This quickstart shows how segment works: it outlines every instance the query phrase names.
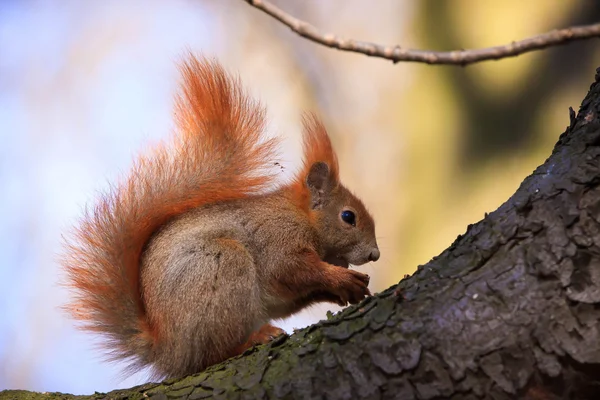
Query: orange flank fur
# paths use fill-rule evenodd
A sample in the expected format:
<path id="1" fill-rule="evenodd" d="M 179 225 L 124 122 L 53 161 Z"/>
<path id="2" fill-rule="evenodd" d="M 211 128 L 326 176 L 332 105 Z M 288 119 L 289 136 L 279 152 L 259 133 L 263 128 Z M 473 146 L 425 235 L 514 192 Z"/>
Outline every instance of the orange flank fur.
<path id="1" fill-rule="evenodd" d="M 264 191 L 274 183 L 274 176 L 268 171 L 276 155 L 277 139 L 264 139 L 265 109 L 245 94 L 237 79 L 231 77 L 215 62 L 197 59 L 190 55 L 181 67 L 183 78 L 181 92 L 177 99 L 175 111 L 177 126 L 176 132 L 170 143 L 162 144 L 136 161 L 130 175 L 100 199 L 99 203 L 86 213 L 71 238 L 67 240 L 67 249 L 63 263 L 68 276 L 68 284 L 76 294 L 68 309 L 72 315 L 83 323 L 83 328 L 105 335 L 111 359 L 133 359 L 132 371 L 147 362 L 157 338 L 156 333 L 146 315 L 139 287 L 140 259 L 144 247 L 158 228 L 173 218 L 192 209 L 206 204 L 248 197 Z M 332 152 L 326 134 L 320 133 L 321 126 L 313 121 L 314 132 L 307 136 L 305 146 L 315 152 L 305 164 L 309 166 L 313 159 Z"/>

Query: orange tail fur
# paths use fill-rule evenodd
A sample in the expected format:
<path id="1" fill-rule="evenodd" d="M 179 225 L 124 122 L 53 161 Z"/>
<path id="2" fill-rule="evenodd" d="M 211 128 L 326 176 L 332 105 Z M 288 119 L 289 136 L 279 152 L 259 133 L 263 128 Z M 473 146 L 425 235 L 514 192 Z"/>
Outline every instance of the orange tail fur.
<path id="1" fill-rule="evenodd" d="M 206 204 L 249 196 L 267 189 L 274 181 L 274 176 L 267 171 L 276 155 L 277 139 L 263 139 L 265 109 L 245 94 L 238 80 L 231 77 L 217 63 L 190 56 L 181 67 L 183 78 L 182 89 L 176 103 L 177 130 L 171 144 L 160 146 L 136 161 L 130 175 L 103 197 L 95 207 L 87 212 L 67 244 L 63 265 L 67 273 L 67 285 L 73 289 L 75 296 L 67 308 L 74 318 L 81 321 L 84 329 L 103 334 L 107 340 L 107 349 L 111 360 L 129 359 L 132 371 L 151 363 L 154 343 L 157 339 L 145 313 L 139 290 L 139 264 L 144 245 L 158 228 L 172 218 L 189 210 Z"/>

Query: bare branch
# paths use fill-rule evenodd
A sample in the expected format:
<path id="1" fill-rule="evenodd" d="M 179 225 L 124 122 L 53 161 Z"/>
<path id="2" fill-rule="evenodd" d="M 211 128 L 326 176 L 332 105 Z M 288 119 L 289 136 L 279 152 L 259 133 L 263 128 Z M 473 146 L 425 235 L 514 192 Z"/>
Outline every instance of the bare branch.
<path id="1" fill-rule="evenodd" d="M 444 52 L 405 49 L 399 46 L 384 46 L 379 44 L 342 38 L 334 34 L 321 33 L 315 26 L 294 17 L 267 1 L 263 0 L 244 0 L 250 5 L 266 13 L 279 21 L 301 36 L 322 45 L 340 50 L 359 53 L 375 57 L 383 58 L 395 62 L 417 62 L 431 64 L 459 65 L 463 66 L 483 61 L 514 57 L 524 53 L 543 49 L 549 47 L 561 45 L 574 41 L 600 37 L 600 23 L 596 24 L 559 29 L 504 45 L 479 49 L 450 51 Z"/>

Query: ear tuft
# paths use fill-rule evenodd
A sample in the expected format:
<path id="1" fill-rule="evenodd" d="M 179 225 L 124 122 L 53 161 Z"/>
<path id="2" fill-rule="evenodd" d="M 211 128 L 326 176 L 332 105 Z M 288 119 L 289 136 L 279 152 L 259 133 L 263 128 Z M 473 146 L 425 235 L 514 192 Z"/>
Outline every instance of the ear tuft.
<path id="1" fill-rule="evenodd" d="M 304 173 L 315 165 L 314 164 L 320 162 L 325 163 L 328 168 L 330 176 L 332 180 L 339 181 L 339 170 L 337 157 L 333 149 L 330 139 L 324 126 L 318 118 L 311 114 L 305 114 L 304 119 L 303 144 L 304 156 Z"/>
<path id="2" fill-rule="evenodd" d="M 303 148 L 304 153 L 302 169 L 297 173 L 291 186 L 290 187 L 293 199 L 302 209 L 308 212 L 311 208 L 313 209 L 322 207 L 328 195 L 339 184 L 339 169 L 337 157 L 334 151 L 329 137 L 325 128 L 316 116 L 309 114 L 304 115 Z"/>

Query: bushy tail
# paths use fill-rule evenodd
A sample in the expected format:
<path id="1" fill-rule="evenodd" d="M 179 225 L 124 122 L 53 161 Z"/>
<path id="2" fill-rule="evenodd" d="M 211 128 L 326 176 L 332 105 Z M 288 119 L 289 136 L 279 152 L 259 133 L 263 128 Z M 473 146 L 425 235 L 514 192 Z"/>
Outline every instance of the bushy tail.
<path id="1" fill-rule="evenodd" d="M 194 58 L 191 54 L 181 67 L 183 82 L 176 104 L 177 131 L 171 143 L 161 145 L 137 160 L 129 176 L 101 198 L 98 204 L 86 213 L 67 244 L 63 264 L 67 274 L 67 285 L 74 290 L 74 298 L 67 308 L 73 317 L 82 322 L 82 328 L 102 334 L 106 340 L 106 349 L 111 360 L 128 359 L 132 371 L 148 364 L 152 358 L 155 331 L 147 319 L 139 290 L 139 264 L 143 247 L 158 228 L 172 218 L 198 206 L 249 196 L 267 189 L 274 181 L 269 169 L 276 154 L 277 141 L 273 139 L 266 140 L 262 135 L 265 122 L 265 108 L 246 95 L 238 80 L 229 76 L 217 62 Z"/>

